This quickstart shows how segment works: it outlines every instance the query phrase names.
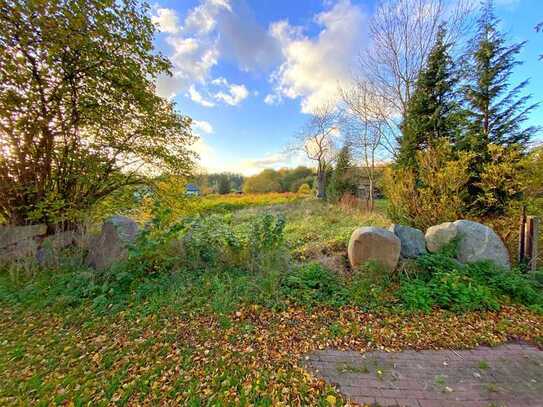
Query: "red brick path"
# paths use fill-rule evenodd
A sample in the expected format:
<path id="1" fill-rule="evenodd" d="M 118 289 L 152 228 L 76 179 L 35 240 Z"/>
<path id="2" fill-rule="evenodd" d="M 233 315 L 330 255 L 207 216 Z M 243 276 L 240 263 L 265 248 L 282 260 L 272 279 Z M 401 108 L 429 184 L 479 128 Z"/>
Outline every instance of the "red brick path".
<path id="1" fill-rule="evenodd" d="M 532 346 L 520 343 L 503 345 L 495 348 L 482 347 L 472 350 L 454 351 L 450 350 L 436 351 L 406 351 L 397 353 L 375 352 L 365 353 L 328 350 L 314 352 L 305 357 L 304 365 L 316 375 L 337 386 L 339 391 L 353 401 L 363 404 L 379 406 L 440 407 L 503 407 L 543 407 L 543 352 Z"/>

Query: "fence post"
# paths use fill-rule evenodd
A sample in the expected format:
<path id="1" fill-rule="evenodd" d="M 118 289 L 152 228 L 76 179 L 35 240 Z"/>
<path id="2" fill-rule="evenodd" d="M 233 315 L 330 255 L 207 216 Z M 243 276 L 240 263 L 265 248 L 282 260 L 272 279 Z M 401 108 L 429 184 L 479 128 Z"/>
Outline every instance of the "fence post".
<path id="1" fill-rule="evenodd" d="M 519 236 L 518 259 L 518 264 L 523 264 L 525 259 L 525 250 L 526 228 L 526 207 L 524 206 L 523 205 L 522 209 L 520 221 Z"/>
<path id="2" fill-rule="evenodd" d="M 538 249 L 538 240 L 540 219 L 538 217 L 530 216 L 527 218 L 525 234 L 525 258 L 526 258 L 529 271 L 535 271 L 537 267 Z"/>

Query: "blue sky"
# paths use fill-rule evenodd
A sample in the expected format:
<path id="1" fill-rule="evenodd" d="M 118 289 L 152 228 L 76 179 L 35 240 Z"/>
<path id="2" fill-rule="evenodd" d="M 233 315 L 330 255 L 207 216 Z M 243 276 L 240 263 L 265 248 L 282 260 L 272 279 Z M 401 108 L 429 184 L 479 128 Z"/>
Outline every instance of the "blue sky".
<path id="1" fill-rule="evenodd" d="M 173 98 L 179 111 L 195 119 L 194 132 L 201 137 L 195 147 L 201 157 L 201 166 L 209 171 L 231 171 L 251 175 L 265 168 L 278 168 L 306 163 L 302 156 L 286 155 L 285 147 L 303 124 L 312 107 L 332 99 L 340 84 L 349 80 L 355 58 L 368 42 L 367 26 L 375 5 L 372 0 L 160 0 L 152 6 L 153 19 L 161 31 L 156 37 L 156 47 L 172 60 L 174 77 L 159 79 L 158 90 L 161 95 Z M 532 79 L 527 91 L 534 95 L 534 100 L 543 100 L 543 61 L 538 61 L 538 55 L 543 53 L 543 33 L 536 34 L 533 27 L 543 19 L 543 4 L 541 0 L 496 0 L 496 10 L 504 29 L 514 41 L 528 41 L 520 57 L 525 63 L 516 69 L 513 80 Z M 530 123 L 543 125 L 543 106 L 531 114 Z"/>

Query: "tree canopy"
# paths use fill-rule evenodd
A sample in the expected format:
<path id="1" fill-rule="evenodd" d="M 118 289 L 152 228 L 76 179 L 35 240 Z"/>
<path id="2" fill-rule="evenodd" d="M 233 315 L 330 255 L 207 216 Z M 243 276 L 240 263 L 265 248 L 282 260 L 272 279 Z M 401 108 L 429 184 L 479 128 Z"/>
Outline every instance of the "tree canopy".
<path id="1" fill-rule="evenodd" d="M 158 172 L 185 175 L 190 171 L 194 154 L 186 147 L 194 140 L 190 130 L 190 118 L 178 115 L 170 102 L 156 95 L 154 83 L 158 75 L 168 73 L 171 64 L 153 49 L 154 27 L 148 15 L 149 7 L 136 0 L 11 0 L 0 2 L 0 150 L 0 213 L 10 222 L 18 224 L 30 221 L 57 224 L 66 222 L 104 197 L 123 186 L 145 182 L 148 176 Z"/>
<path id="2" fill-rule="evenodd" d="M 446 32 L 443 25 L 438 33 L 436 41 L 429 55 L 426 66 L 422 69 L 417 80 L 415 90 L 407 105 L 406 115 L 402 128 L 402 134 L 397 161 L 399 165 L 412 167 L 416 166 L 416 152 L 432 145 L 442 139 L 454 140 L 458 127 L 459 105 L 456 97 L 455 86 L 457 81 L 452 60 L 449 54 L 450 44 L 446 43 Z"/>

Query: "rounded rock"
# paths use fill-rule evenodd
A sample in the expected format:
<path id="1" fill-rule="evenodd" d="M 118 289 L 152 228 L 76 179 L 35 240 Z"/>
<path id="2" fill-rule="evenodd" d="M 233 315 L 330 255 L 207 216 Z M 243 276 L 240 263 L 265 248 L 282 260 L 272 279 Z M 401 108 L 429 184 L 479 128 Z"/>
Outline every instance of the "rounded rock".
<path id="1" fill-rule="evenodd" d="M 355 230 L 352 234 L 349 242 L 348 251 L 348 255 L 350 263 L 353 269 L 357 268 L 367 262 L 375 262 L 390 272 L 396 268 L 399 260 L 401 245 L 401 241 L 395 234 L 388 230 L 376 227 L 362 227 Z"/>
<path id="2" fill-rule="evenodd" d="M 396 224 L 392 224 L 388 229 L 392 232 L 401 240 L 401 256 L 404 258 L 415 258 L 427 253 L 425 237 L 423 232 L 421 230 L 408 226 Z"/>

